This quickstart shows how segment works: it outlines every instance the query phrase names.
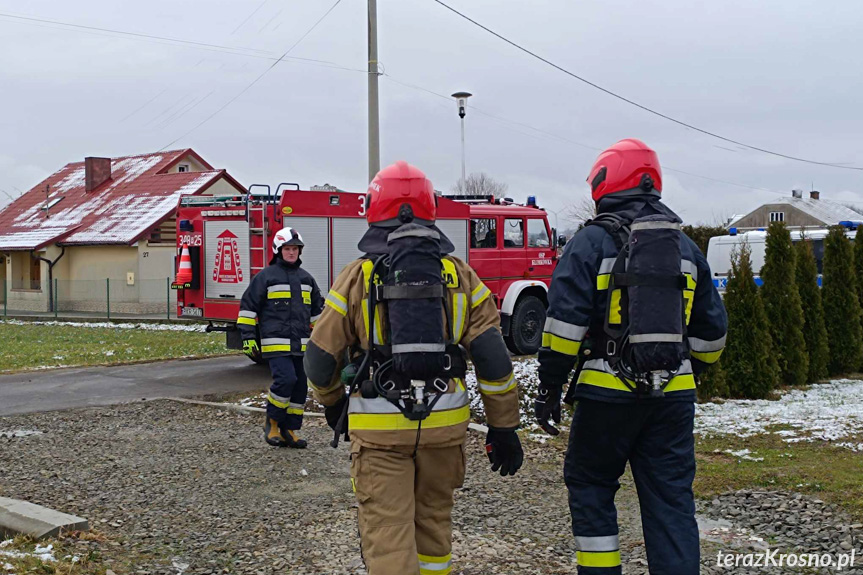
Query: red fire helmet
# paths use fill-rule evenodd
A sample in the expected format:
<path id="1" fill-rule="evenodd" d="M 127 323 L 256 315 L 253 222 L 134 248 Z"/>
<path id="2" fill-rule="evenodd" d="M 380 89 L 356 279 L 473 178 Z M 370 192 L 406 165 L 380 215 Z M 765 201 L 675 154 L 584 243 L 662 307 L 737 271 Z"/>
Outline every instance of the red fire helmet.
<path id="1" fill-rule="evenodd" d="M 662 176 L 657 154 L 640 140 L 629 138 L 620 141 L 608 148 L 599 155 L 593 166 L 587 179 L 591 187 L 593 200 L 597 201 L 606 195 L 628 190 L 640 189 L 647 193 L 653 190 L 661 193 L 662 185 Z"/>
<path id="2" fill-rule="evenodd" d="M 399 161 L 378 172 L 370 184 L 366 198 L 366 217 L 369 224 L 386 225 L 390 223 L 398 225 L 412 219 L 418 223 L 432 224 L 436 218 L 437 200 L 432 183 L 422 171 L 404 161 Z"/>

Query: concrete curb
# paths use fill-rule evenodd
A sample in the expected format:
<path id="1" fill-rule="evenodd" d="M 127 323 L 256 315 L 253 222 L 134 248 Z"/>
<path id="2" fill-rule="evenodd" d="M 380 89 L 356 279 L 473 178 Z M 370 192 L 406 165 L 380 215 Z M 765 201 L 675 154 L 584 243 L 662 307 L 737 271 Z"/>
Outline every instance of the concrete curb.
<path id="1" fill-rule="evenodd" d="M 62 531 L 85 531 L 90 529 L 86 519 L 27 502 L 8 498 L 0 497 L 0 534 L 6 536 L 22 534 L 28 535 L 36 539 L 55 537 Z"/>

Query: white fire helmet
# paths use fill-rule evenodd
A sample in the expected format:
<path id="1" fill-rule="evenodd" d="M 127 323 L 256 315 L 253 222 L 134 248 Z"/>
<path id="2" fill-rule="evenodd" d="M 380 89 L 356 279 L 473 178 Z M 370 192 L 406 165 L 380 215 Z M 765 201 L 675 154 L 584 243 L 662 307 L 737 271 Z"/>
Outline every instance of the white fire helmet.
<path id="1" fill-rule="evenodd" d="M 286 245 L 295 245 L 301 248 L 304 246 L 302 237 L 297 230 L 289 227 L 286 227 L 276 233 L 273 240 L 272 250 L 274 254 L 278 254 L 282 247 Z"/>

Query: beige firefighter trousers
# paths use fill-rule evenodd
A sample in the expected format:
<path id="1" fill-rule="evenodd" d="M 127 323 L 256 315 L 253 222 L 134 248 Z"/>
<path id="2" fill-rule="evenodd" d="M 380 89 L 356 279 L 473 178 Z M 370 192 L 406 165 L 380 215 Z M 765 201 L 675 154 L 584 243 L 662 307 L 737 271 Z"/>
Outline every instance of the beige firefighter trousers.
<path id="1" fill-rule="evenodd" d="M 453 492 L 463 484 L 465 472 L 464 445 L 419 448 L 413 459 L 413 446 L 395 447 L 386 450 L 362 447 L 354 443 L 351 447 L 351 478 L 359 505 L 358 518 L 363 556 L 369 575 L 448 575 L 452 569 L 451 553 Z"/>

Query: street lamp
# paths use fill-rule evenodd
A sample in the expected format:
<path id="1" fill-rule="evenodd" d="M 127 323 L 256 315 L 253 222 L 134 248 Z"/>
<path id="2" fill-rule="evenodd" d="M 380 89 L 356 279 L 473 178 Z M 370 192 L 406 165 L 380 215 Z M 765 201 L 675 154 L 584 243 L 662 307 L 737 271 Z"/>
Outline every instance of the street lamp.
<path id="1" fill-rule="evenodd" d="M 464 120 L 466 113 L 466 104 L 467 100 L 472 94 L 465 92 L 457 92 L 451 95 L 457 102 L 459 116 L 461 119 L 461 132 L 462 154 L 462 181 L 463 191 L 466 191 L 466 177 L 465 154 L 465 143 Z"/>

